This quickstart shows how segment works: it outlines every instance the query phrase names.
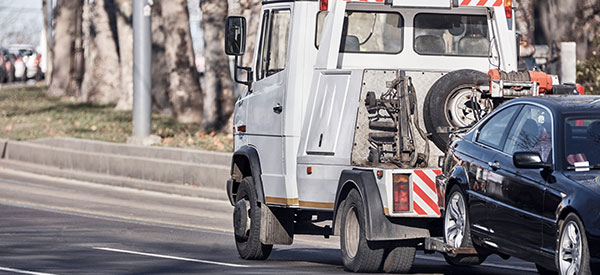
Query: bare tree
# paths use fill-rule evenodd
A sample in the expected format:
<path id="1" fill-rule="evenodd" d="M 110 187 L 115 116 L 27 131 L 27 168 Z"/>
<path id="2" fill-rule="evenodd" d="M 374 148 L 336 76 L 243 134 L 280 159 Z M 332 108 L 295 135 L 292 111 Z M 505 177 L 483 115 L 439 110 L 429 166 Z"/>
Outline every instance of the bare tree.
<path id="1" fill-rule="evenodd" d="M 515 18 L 517 31 L 526 36 L 527 38 L 527 43 L 532 44 L 534 36 L 535 29 L 534 4 L 534 0 L 518 0 L 517 3 L 518 3 L 517 8 L 515 11 Z"/>
<path id="2" fill-rule="evenodd" d="M 116 23 L 114 19 L 115 11 L 114 1 L 110 0 L 95 0 L 90 4 L 91 18 L 90 42 L 91 48 L 86 49 L 90 53 L 86 59 L 86 71 L 83 80 L 81 89 L 80 100 L 87 102 L 98 104 L 116 103 L 119 99 L 121 88 L 119 58 L 118 50 L 116 42 L 117 38 L 116 27 Z"/>
<path id="3" fill-rule="evenodd" d="M 53 56 L 52 33 L 49 31 L 52 30 L 50 16 L 48 13 L 48 0 L 42 0 L 42 8 L 44 24 L 43 24 L 45 32 L 46 41 L 40 41 L 46 44 L 46 67 L 45 78 L 47 83 L 50 84 L 50 79 L 52 78 L 53 62 Z"/>
<path id="4" fill-rule="evenodd" d="M 51 82 L 47 93 L 52 96 L 76 95 L 79 86 L 76 78 L 73 77 L 73 71 L 77 69 L 77 64 L 75 56 L 75 43 L 78 36 L 81 35 L 77 33 L 78 27 L 74 22 L 80 22 L 82 4 L 82 0 L 58 0 L 55 9 L 55 17 L 56 23 L 54 36 L 55 38 L 53 47 L 54 57 L 48 62 L 53 62 L 53 70 Z"/>
<path id="5" fill-rule="evenodd" d="M 201 0 L 200 5 L 203 14 L 202 21 L 202 27 L 204 35 L 204 53 L 206 65 L 205 80 L 206 85 L 204 104 L 204 127 L 208 130 L 218 129 L 225 124 L 233 112 L 235 102 L 233 84 L 231 77 L 228 57 L 225 55 L 223 46 L 225 23 L 228 10 L 228 5 L 227 1 L 219 0 Z"/>
<path id="6" fill-rule="evenodd" d="M 203 118 L 202 110 L 203 106 L 202 92 L 200 86 L 195 62 L 189 22 L 189 14 L 186 0 L 174 0 L 167 3 L 161 2 L 162 14 L 166 31 L 165 50 L 170 83 L 169 88 L 169 95 L 172 111 L 176 120 L 181 123 L 201 123 Z"/>
<path id="7" fill-rule="evenodd" d="M 589 47 L 593 41 L 597 26 L 600 21 L 600 1 L 594 0 L 546 0 L 540 2 L 536 7 L 540 16 L 541 25 L 544 33 L 549 43 L 568 41 L 573 41 L 577 42 L 577 55 L 578 59 L 583 59 L 591 54 Z"/>
<path id="8" fill-rule="evenodd" d="M 117 110 L 131 110 L 133 105 L 133 40 L 132 17 L 132 1 L 128 0 L 117 0 L 117 8 L 116 12 L 118 35 L 119 57 L 120 66 L 121 90 L 119 100 L 116 107 Z"/>

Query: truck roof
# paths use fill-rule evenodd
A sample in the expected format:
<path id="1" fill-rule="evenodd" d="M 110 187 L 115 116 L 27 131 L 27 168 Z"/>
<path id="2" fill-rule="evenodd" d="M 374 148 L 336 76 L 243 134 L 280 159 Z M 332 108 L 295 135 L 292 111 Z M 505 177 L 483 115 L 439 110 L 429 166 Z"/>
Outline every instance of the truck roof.
<path id="1" fill-rule="evenodd" d="M 263 0 L 263 4 L 273 3 L 290 2 L 316 2 L 319 0 Z"/>

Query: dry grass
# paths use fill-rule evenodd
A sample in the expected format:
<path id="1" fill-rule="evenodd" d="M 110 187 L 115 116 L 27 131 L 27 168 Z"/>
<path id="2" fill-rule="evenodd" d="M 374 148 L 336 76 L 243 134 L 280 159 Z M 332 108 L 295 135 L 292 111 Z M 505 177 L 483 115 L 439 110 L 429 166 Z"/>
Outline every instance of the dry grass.
<path id="1" fill-rule="evenodd" d="M 114 111 L 114 105 L 96 106 L 67 99 L 48 98 L 44 93 L 45 87 L 24 87 L 22 88 L 4 88 L 0 90 L 0 138 L 4 138 L 16 140 L 28 140 L 49 137 L 67 136 L 71 137 L 124 143 L 131 134 L 131 111 Z M 194 148 L 215 151 L 232 151 L 232 139 L 231 135 L 216 133 L 204 133 L 199 125 L 186 125 L 177 123 L 169 116 L 153 114 L 152 129 L 153 134 L 162 137 L 162 146 Z"/>

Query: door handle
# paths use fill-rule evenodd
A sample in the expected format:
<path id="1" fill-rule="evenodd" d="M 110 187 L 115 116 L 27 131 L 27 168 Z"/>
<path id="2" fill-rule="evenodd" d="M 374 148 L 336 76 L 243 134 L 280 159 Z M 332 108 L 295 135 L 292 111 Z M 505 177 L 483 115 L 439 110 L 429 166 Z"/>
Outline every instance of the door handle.
<path id="1" fill-rule="evenodd" d="M 273 108 L 273 111 L 278 114 L 280 114 L 282 112 L 283 106 L 282 108 L 281 104 L 277 103 Z"/>
<path id="2" fill-rule="evenodd" d="M 495 162 L 488 162 L 488 166 L 493 170 L 495 171 L 499 169 L 500 169 L 500 163 L 497 161 L 493 161 Z"/>

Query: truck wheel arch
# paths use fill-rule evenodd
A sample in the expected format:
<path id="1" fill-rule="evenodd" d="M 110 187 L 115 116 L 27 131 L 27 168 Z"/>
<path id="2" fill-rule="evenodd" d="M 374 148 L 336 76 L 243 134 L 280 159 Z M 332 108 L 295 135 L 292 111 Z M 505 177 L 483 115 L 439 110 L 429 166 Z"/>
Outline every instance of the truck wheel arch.
<path id="1" fill-rule="evenodd" d="M 227 191 L 229 199 L 231 203 L 235 202 L 235 196 L 237 193 L 237 189 L 243 177 L 251 176 L 253 178 L 255 185 L 257 197 L 257 202 L 265 203 L 264 191 L 261 177 L 262 173 L 259 156 L 257 150 L 251 146 L 243 146 L 233 154 L 232 160 L 232 164 L 230 173 L 231 177 L 227 184 Z"/>
<path id="2" fill-rule="evenodd" d="M 365 234 L 368 241 L 374 241 L 409 239 L 429 237 L 429 232 L 423 219 L 409 221 L 405 219 L 394 221 L 385 216 L 382 202 L 373 171 L 355 169 L 342 171 L 338 185 L 334 207 L 332 227 L 335 235 L 340 234 L 340 229 L 337 225 L 341 220 L 338 214 L 339 209 L 343 209 L 343 203 L 346 195 L 353 189 L 357 189 L 363 201 L 366 225 Z"/>

